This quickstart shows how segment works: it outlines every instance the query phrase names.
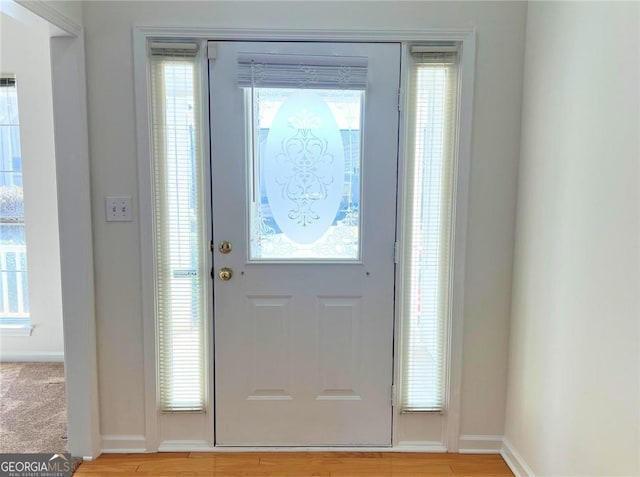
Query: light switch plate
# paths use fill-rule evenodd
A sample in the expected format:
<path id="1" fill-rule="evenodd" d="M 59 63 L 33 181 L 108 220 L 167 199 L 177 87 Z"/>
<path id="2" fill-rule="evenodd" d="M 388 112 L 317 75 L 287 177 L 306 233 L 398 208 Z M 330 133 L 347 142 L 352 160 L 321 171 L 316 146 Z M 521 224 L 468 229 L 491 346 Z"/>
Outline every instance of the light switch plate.
<path id="1" fill-rule="evenodd" d="M 105 201 L 106 213 L 106 221 L 132 221 L 131 200 L 131 196 L 108 196 Z"/>

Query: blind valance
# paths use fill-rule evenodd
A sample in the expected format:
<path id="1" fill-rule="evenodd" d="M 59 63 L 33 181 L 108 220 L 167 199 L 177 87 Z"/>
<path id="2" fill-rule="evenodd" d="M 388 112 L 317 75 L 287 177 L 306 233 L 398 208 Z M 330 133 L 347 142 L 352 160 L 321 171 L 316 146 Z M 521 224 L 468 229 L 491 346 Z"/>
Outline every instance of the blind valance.
<path id="1" fill-rule="evenodd" d="M 16 85 L 16 80 L 14 75 L 3 75 L 1 76 L 0 77 L 0 87 L 15 87 Z"/>
<path id="2" fill-rule="evenodd" d="M 241 54 L 238 58 L 238 70 L 237 83 L 241 87 L 292 88 L 365 90 L 367 81 L 367 59 L 360 57 L 319 56 L 297 55 L 254 54 Z"/>
<path id="3" fill-rule="evenodd" d="M 150 42 L 149 49 L 152 57 L 195 57 L 198 51 L 198 44 L 193 42 Z"/>
<path id="4" fill-rule="evenodd" d="M 454 64 L 458 62 L 459 50 L 458 46 L 453 43 L 438 43 L 440 44 L 418 45 L 412 46 L 410 50 L 414 62 L 420 64 L 438 63 L 439 64 Z"/>

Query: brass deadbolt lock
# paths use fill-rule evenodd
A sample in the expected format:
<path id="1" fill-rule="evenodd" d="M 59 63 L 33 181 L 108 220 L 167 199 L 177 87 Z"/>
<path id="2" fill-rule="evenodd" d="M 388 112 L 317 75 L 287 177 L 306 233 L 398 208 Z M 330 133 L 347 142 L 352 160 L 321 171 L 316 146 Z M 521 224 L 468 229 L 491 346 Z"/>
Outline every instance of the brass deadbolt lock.
<path id="1" fill-rule="evenodd" d="M 218 248 L 219 252 L 223 254 L 227 254 L 231 252 L 232 250 L 232 246 L 231 242 L 227 241 L 221 241 L 218 246 Z"/>

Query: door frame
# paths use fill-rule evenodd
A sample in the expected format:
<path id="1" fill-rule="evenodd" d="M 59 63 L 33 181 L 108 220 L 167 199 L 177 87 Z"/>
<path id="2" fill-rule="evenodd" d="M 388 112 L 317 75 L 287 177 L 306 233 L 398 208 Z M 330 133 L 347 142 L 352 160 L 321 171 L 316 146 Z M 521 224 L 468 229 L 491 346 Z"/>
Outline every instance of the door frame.
<path id="1" fill-rule="evenodd" d="M 94 278 L 89 151 L 84 39 L 84 27 L 44 0 L 30 1 L 1 2 L 0 11 L 25 23 L 46 22 L 50 31 L 50 53 L 58 211 L 59 230 L 61 289 L 63 320 L 65 385 L 67 420 L 68 451 L 74 456 L 90 461 L 100 455 L 101 447 L 97 369 L 96 327 L 94 297 Z"/>
<path id="2" fill-rule="evenodd" d="M 133 43 L 137 150 L 140 218 L 142 301 L 144 347 L 145 431 L 143 451 L 224 451 L 215 446 L 213 411 L 213 283 L 206 280 L 205 372 L 207 377 L 205 413 L 193 414 L 160 414 L 158 404 L 157 373 L 157 347 L 155 313 L 152 184 L 149 105 L 150 99 L 147 47 L 148 40 L 199 40 L 201 58 L 206 61 L 207 41 L 304 41 L 351 42 L 397 42 L 402 43 L 401 92 L 407 91 L 408 79 L 409 44 L 436 41 L 460 41 L 462 51 L 460 66 L 457 159 L 455 187 L 452 278 L 451 283 L 451 314 L 449 370 L 447 380 L 447 414 L 443 418 L 440 440 L 398 440 L 398 406 L 393 408 L 392 447 L 379 450 L 406 451 L 457 452 L 459 448 L 462 364 L 462 341 L 468 196 L 471 149 L 476 35 L 475 28 L 456 29 L 386 30 L 317 30 L 275 29 L 235 29 L 161 26 L 133 26 Z M 402 112 L 399 123 L 398 170 L 398 197 L 402 198 L 406 171 L 406 128 L 407 94 L 402 94 L 399 101 Z M 202 67 L 202 126 L 206 132 L 209 128 L 208 71 Z M 203 134 L 203 177 L 207 184 L 210 176 L 208 134 Z M 394 346 L 394 376 L 398 376 L 399 355 Z M 394 343 L 399 339 L 399 320 L 394 321 Z M 398 199 L 397 217 L 403 217 L 404 204 Z M 210 187 L 204 187 L 205 199 L 210 202 Z M 212 254 L 206 254 L 207 266 L 212 267 Z M 402 240 L 400 223 L 397 219 L 397 237 Z M 396 296 L 395 313 L 397 317 L 399 301 Z M 205 220 L 211 221 L 210 207 Z M 208 244 L 212 237 L 202 237 Z M 136 442 L 136 450 L 140 451 L 140 442 Z M 224 452 L 238 449 L 225 447 Z M 293 450 L 310 450 L 304 447 Z M 319 451 L 327 448 L 311 448 Z"/>

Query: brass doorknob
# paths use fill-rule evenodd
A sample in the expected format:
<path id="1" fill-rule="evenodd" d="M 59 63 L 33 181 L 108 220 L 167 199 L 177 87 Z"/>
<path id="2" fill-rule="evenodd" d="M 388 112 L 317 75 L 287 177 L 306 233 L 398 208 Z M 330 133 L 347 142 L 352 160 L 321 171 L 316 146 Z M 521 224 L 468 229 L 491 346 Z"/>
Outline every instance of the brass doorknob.
<path id="1" fill-rule="evenodd" d="M 226 241 L 221 241 L 218 246 L 218 248 L 219 252 L 223 254 L 227 254 L 231 252 L 232 250 L 232 244 L 228 241 L 224 240 Z"/>
<path id="2" fill-rule="evenodd" d="M 232 278 L 233 274 L 232 268 L 224 267 L 219 270 L 218 275 L 221 280 L 226 281 L 230 280 Z"/>

